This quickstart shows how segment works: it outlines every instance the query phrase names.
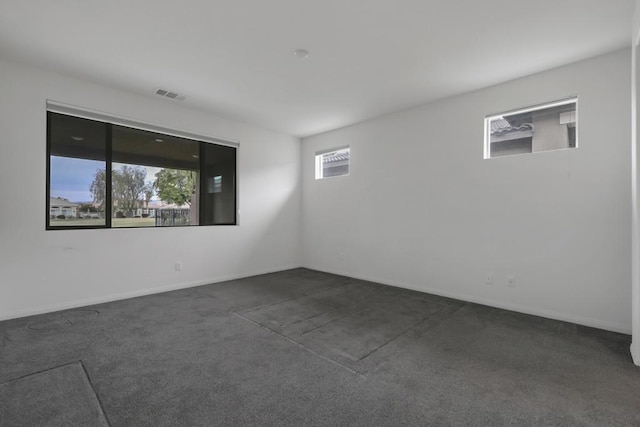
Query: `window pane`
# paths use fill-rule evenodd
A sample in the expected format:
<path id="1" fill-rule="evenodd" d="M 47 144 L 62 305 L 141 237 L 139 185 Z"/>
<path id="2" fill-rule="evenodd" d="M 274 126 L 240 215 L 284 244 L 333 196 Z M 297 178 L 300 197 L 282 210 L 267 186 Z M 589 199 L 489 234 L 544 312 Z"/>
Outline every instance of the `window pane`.
<path id="1" fill-rule="evenodd" d="M 104 183 L 104 173 L 106 165 L 106 124 L 80 118 L 53 113 L 49 113 L 49 201 L 48 223 L 50 227 L 105 227 L 104 208 L 106 191 Z"/>
<path id="2" fill-rule="evenodd" d="M 329 152 L 318 154 L 316 154 L 316 166 L 315 171 L 316 179 L 320 179 L 339 176 L 349 175 L 350 171 L 350 148 L 346 147 Z"/>
<path id="3" fill-rule="evenodd" d="M 235 186 L 236 168 L 236 148 L 228 147 L 212 144 L 204 143 L 203 148 L 204 158 L 203 177 L 204 181 L 202 186 L 204 194 L 203 201 L 203 217 L 202 221 L 203 225 L 227 225 L 236 224 L 236 190 Z"/>
<path id="4" fill-rule="evenodd" d="M 568 100 L 486 118 L 485 158 L 490 158 L 518 154 L 570 148 L 576 148 L 577 98 Z"/>
<path id="5" fill-rule="evenodd" d="M 199 224 L 197 202 L 199 191 L 200 142 L 121 126 L 113 126 L 112 135 L 113 162 L 112 167 L 112 227 L 186 226 Z"/>

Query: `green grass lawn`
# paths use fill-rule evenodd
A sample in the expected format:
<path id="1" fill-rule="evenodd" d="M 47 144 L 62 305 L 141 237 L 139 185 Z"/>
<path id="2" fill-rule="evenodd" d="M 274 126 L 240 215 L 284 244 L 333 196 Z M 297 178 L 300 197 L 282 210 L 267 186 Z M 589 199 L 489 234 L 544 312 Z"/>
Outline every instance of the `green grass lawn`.
<path id="1" fill-rule="evenodd" d="M 68 226 L 72 227 L 83 226 L 95 226 L 97 227 L 104 226 L 106 220 L 102 219 L 96 219 L 89 218 L 85 219 L 50 219 L 50 226 L 61 227 Z M 112 227 L 116 228 L 121 227 L 155 227 L 155 218 L 112 218 Z"/>
<path id="2" fill-rule="evenodd" d="M 112 227 L 155 227 L 155 218 L 112 218 Z"/>

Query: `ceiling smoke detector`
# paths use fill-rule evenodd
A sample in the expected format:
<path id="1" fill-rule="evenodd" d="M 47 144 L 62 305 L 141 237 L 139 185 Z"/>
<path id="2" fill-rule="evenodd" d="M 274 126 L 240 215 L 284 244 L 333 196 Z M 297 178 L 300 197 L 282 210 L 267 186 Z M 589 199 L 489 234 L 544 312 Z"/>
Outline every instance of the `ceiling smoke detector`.
<path id="1" fill-rule="evenodd" d="M 181 101 L 183 101 L 186 97 L 175 92 L 170 91 L 160 88 L 158 88 L 155 92 L 155 94 L 164 97 Z"/>

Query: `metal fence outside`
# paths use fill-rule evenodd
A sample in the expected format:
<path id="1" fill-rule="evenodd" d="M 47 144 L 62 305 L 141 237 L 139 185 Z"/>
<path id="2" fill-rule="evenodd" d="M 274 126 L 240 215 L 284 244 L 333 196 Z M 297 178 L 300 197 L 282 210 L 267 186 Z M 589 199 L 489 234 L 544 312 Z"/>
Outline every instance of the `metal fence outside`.
<path id="1" fill-rule="evenodd" d="M 190 225 L 190 209 L 160 209 L 156 211 L 155 222 L 155 226 L 186 226 Z"/>

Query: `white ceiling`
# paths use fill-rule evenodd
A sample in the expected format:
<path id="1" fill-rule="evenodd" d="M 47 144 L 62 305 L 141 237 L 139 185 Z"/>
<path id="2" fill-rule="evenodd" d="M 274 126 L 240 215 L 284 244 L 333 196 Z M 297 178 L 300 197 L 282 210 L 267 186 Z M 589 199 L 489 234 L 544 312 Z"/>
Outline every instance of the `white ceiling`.
<path id="1" fill-rule="evenodd" d="M 186 95 L 186 101 L 167 100 L 298 136 L 312 135 L 441 98 L 484 87 L 631 45 L 632 0 L 181 0 L 0 0 L 0 56 L 151 96 L 160 87 Z M 301 61 L 291 53 L 297 48 L 309 49 L 311 56 Z"/>

